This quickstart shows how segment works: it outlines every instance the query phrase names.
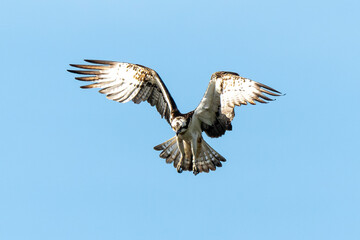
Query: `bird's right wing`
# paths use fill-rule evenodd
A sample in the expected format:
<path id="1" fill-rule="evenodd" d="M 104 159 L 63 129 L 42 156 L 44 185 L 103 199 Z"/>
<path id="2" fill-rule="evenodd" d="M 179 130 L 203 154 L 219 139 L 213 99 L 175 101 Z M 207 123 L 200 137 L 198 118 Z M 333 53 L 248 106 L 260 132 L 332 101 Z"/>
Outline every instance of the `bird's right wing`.
<path id="1" fill-rule="evenodd" d="M 89 75 L 84 77 L 76 77 L 77 80 L 94 82 L 92 84 L 83 86 L 80 88 L 102 88 L 99 92 L 105 94 L 108 99 L 123 103 L 127 102 L 131 100 L 137 104 L 143 101 L 149 102 L 151 106 L 156 106 L 157 111 L 170 123 L 171 119 L 178 114 L 178 109 L 170 93 L 158 74 L 152 69 L 140 65 L 121 62 L 97 60 L 85 60 L 86 62 L 93 63 L 92 65 L 69 64 L 72 66 L 82 70 L 67 70 L 70 72 L 78 74 Z"/>

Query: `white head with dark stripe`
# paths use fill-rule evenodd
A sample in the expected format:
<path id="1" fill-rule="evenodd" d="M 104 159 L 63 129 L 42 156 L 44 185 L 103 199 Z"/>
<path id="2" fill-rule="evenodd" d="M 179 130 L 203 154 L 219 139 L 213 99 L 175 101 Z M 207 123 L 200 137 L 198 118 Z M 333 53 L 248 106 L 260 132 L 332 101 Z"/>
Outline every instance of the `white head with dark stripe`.
<path id="1" fill-rule="evenodd" d="M 172 120 L 171 125 L 172 129 L 176 132 L 176 135 L 178 135 L 185 132 L 187 130 L 189 121 L 183 116 L 178 116 Z"/>

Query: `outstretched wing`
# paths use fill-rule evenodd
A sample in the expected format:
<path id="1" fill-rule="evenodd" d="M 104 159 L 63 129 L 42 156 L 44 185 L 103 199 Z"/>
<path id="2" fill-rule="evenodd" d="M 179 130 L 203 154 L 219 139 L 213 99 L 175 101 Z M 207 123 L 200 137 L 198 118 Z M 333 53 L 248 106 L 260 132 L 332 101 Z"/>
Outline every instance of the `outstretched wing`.
<path id="1" fill-rule="evenodd" d="M 85 65 L 71 64 L 69 65 L 83 70 L 67 70 L 70 72 L 78 74 L 89 75 L 82 77 L 76 77 L 77 80 L 94 82 L 91 84 L 80 87 L 85 89 L 92 88 L 101 88 L 100 93 L 105 94 L 108 99 L 123 103 L 127 102 L 131 100 L 138 104 L 143 101 L 149 102 L 152 106 L 156 106 L 157 111 L 170 123 L 171 118 L 178 113 L 177 107 L 167 88 L 157 73 L 151 69 L 140 65 L 113 61 L 93 60 L 85 60 L 86 62 L 93 63 L 92 65 Z"/>
<path id="2" fill-rule="evenodd" d="M 280 92 L 263 84 L 241 77 L 237 73 L 229 72 L 215 72 L 212 76 L 206 92 L 198 107 L 195 110 L 194 114 L 201 122 L 202 131 L 203 129 L 209 137 L 220 137 L 228 130 L 232 130 L 231 122 L 235 116 L 234 109 L 235 106 L 245 105 L 248 103 L 255 105 L 255 101 L 262 103 L 274 100 L 265 95 L 266 94 L 273 96 L 281 96 Z"/>

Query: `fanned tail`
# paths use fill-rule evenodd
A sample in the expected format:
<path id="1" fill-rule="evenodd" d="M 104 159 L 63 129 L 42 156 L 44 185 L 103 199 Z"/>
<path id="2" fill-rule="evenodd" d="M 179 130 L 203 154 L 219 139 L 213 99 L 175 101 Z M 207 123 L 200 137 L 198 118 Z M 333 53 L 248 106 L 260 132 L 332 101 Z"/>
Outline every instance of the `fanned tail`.
<path id="1" fill-rule="evenodd" d="M 222 162 L 227 160 L 219 154 L 202 139 L 201 144 L 200 152 L 198 157 L 196 160 L 196 165 L 199 172 L 204 172 L 208 173 L 210 170 L 215 171 L 217 167 L 222 167 Z M 166 159 L 166 163 L 173 163 L 174 167 L 176 168 L 180 160 L 181 155 L 179 149 L 177 145 L 176 137 L 174 137 L 154 147 L 155 150 L 162 151 L 160 154 L 160 157 Z M 189 144 L 184 144 L 185 150 L 185 154 L 184 159 L 182 165 L 182 170 L 192 171 L 192 156 Z"/>
<path id="2" fill-rule="evenodd" d="M 218 167 L 222 167 L 222 163 L 220 162 L 224 162 L 227 160 L 217 152 L 207 143 L 206 143 L 204 139 L 202 139 L 202 144 L 201 148 L 202 148 L 201 152 L 196 160 L 196 165 L 198 169 L 199 172 L 204 172 L 208 173 L 209 171 L 210 170 L 215 171 L 217 166 Z"/>
<path id="3" fill-rule="evenodd" d="M 169 163 L 173 163 L 175 168 L 180 160 L 180 156 L 181 156 L 179 149 L 177 145 L 176 136 L 174 136 L 174 137 L 154 147 L 154 149 L 158 151 L 163 151 L 160 153 L 160 157 L 166 159 L 166 163 L 171 164 Z"/>

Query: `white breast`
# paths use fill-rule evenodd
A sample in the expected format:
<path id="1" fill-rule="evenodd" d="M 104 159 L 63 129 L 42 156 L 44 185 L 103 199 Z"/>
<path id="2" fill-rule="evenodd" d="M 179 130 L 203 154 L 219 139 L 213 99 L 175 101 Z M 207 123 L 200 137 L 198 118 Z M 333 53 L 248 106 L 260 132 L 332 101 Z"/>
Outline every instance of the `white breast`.
<path id="1" fill-rule="evenodd" d="M 187 131 L 183 134 L 181 136 L 182 139 L 188 142 L 191 142 L 193 138 L 194 139 L 197 139 L 200 135 L 201 137 L 201 123 L 197 117 L 193 115 L 193 116 L 189 124 Z"/>

